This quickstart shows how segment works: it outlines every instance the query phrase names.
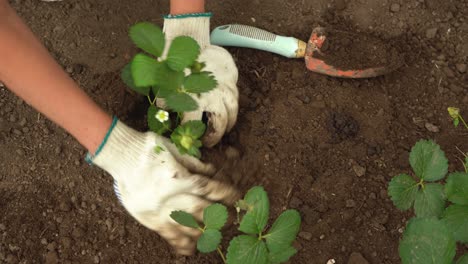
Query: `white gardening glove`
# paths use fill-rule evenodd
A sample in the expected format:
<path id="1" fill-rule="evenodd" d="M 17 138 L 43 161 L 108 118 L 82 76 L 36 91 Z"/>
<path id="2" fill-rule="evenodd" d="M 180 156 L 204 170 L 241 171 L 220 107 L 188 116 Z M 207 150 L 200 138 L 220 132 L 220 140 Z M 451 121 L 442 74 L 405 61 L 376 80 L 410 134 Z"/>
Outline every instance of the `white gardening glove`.
<path id="1" fill-rule="evenodd" d="M 230 53 L 221 47 L 210 45 L 210 21 L 211 13 L 202 13 L 200 14 L 172 15 L 166 16 L 164 23 L 164 30 L 167 42 L 165 47 L 169 47 L 173 39 L 179 36 L 188 36 L 194 38 L 199 44 L 201 49 L 201 53 L 198 60 L 206 64 L 204 71 L 212 72 L 218 83 L 218 87 L 207 93 L 204 93 L 199 96 L 193 96 L 193 99 L 197 101 L 199 109 L 192 112 L 184 113 L 182 123 L 192 120 L 201 120 L 204 112 L 208 118 L 207 131 L 202 139 L 204 146 L 211 147 L 219 142 L 224 134 L 232 129 L 236 122 L 238 111 L 238 99 L 239 95 L 237 86 L 238 76 L 238 70 Z M 160 107 L 164 107 L 164 104 L 160 102 Z"/>
<path id="2" fill-rule="evenodd" d="M 204 164 L 194 157 L 184 155 L 180 155 L 175 145 L 168 139 L 151 132 L 143 133 L 135 131 L 115 119 L 106 137 L 94 157 L 88 154 L 88 161 L 100 167 L 112 175 L 115 181 L 114 187 L 117 195 L 122 204 L 135 219 L 148 228 L 157 232 L 171 244 L 180 254 L 189 255 L 194 251 L 196 238 L 200 235 L 199 231 L 181 226 L 171 219 L 170 215 L 172 211 L 181 210 L 192 214 L 199 219 L 202 219 L 202 213 L 204 208 L 214 201 L 221 201 L 229 204 L 234 202 L 238 197 L 237 191 L 228 185 L 207 178 L 199 174 L 192 174 L 195 172 L 207 175 L 214 172 L 213 166 Z M 159 154 L 154 150 L 159 146 Z"/>

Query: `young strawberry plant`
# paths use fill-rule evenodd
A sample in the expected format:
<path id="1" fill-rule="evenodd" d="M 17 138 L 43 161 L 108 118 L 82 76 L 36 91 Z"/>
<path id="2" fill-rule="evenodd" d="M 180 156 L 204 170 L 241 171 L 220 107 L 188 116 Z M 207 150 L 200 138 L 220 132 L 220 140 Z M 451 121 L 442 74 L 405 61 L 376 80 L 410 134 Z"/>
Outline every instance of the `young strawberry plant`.
<path id="1" fill-rule="evenodd" d="M 399 247 L 400 256 L 403 264 L 453 264 L 456 251 L 456 242 L 468 243 L 468 173 L 454 172 L 448 175 L 444 186 L 440 181 L 445 178 L 448 170 L 448 161 L 444 153 L 434 141 L 420 140 L 411 150 L 409 161 L 414 172 L 413 176 L 402 174 L 394 177 L 389 184 L 388 192 L 395 206 L 402 210 L 414 209 L 416 217 L 411 219 L 408 223 Z M 468 264 L 468 254 L 458 259 L 457 264 Z M 447 200 L 451 203 L 447 208 Z"/>
<path id="2" fill-rule="evenodd" d="M 143 51 L 134 56 L 133 60 L 123 68 L 121 76 L 126 85 L 138 93 L 147 97 L 150 105 L 147 112 L 147 121 L 150 130 L 161 135 L 171 132 L 171 139 L 182 154 L 188 154 L 196 157 L 200 156 L 201 138 L 207 129 L 202 121 L 191 121 L 184 124 L 179 123 L 184 113 L 198 110 L 198 104 L 192 97 L 212 90 L 217 87 L 217 82 L 210 72 L 203 71 L 205 65 L 197 61 L 200 53 L 200 47 L 194 39 L 186 36 L 180 36 L 173 39 L 171 45 L 167 47 L 165 36 L 161 29 L 155 25 L 143 22 L 132 26 L 129 35 L 134 44 Z M 158 107 L 156 103 L 158 99 L 163 99 L 165 105 L 164 109 Z M 172 123 L 169 114 L 166 110 L 172 111 L 176 115 Z M 167 49 L 167 56 L 162 57 Z M 161 147 L 155 151 L 162 151 Z"/>
<path id="3" fill-rule="evenodd" d="M 218 204 L 211 205 L 204 210 L 203 221 L 203 225 L 200 225 L 192 215 L 182 211 L 176 211 L 172 212 L 171 217 L 179 224 L 192 228 L 198 229 L 203 233 L 197 242 L 197 249 L 203 253 L 209 253 L 215 251 L 219 253 L 224 263 L 231 264 L 273 264 L 286 262 L 298 252 L 291 244 L 295 240 L 300 228 L 301 220 L 299 213 L 295 210 L 288 210 L 282 213 L 268 230 L 266 230 L 269 216 L 269 202 L 267 194 L 262 187 L 255 187 L 248 191 L 244 198 L 236 203 L 236 209 L 238 214 L 239 224 L 238 230 L 243 233 L 230 241 L 226 257 L 220 245 L 222 237 L 220 230 L 225 224 L 228 217 L 228 213 L 225 206 Z"/>
<path id="4" fill-rule="evenodd" d="M 466 129 L 468 130 L 468 125 L 460 113 L 460 109 L 455 107 L 449 107 L 448 110 L 448 112 L 451 117 L 453 121 L 454 126 L 457 127 L 459 126 L 460 122 L 461 121 Z M 464 166 L 466 172 L 468 173 L 468 153 L 464 153 L 463 151 L 459 150 L 463 156 L 464 160 L 461 160 Z"/>

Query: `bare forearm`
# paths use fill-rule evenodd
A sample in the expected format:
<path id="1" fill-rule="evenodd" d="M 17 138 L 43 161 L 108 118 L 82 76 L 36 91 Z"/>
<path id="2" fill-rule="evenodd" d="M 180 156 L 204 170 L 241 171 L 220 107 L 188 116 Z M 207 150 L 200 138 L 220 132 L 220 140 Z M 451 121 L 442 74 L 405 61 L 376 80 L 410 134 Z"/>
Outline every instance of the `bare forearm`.
<path id="1" fill-rule="evenodd" d="M 179 14 L 200 13 L 206 12 L 205 11 L 205 0 L 171 0 L 170 3 L 170 14 L 176 15 Z"/>
<path id="2" fill-rule="evenodd" d="M 0 0 L 0 57 L 2 61 L 0 65 L 0 79 L 16 94 L 46 116 L 69 132 L 83 145 L 90 151 L 94 153 L 104 137 L 111 122 L 111 117 L 99 108 L 77 85 L 53 59 L 39 41 L 4 0 Z"/>

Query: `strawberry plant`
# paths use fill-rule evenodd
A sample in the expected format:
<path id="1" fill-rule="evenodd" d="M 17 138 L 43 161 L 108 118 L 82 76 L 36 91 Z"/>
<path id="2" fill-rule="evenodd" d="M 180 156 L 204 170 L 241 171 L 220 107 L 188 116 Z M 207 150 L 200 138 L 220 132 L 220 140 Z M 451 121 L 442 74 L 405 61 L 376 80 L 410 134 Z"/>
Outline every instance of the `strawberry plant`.
<path id="1" fill-rule="evenodd" d="M 448 110 L 448 112 L 453 121 L 454 126 L 457 127 L 459 126 L 460 120 L 463 124 L 464 126 L 468 131 L 468 125 L 460 113 L 460 109 L 455 107 L 449 107 Z M 465 172 L 467 172 L 468 174 L 468 153 L 464 153 L 463 151 L 459 150 L 463 156 L 464 158 L 465 159 L 460 161 L 464 164 Z"/>
<path id="2" fill-rule="evenodd" d="M 182 154 L 188 154 L 196 157 L 200 156 L 201 138 L 207 129 L 202 121 L 191 121 L 184 124 L 179 123 L 184 113 L 197 110 L 199 106 L 193 97 L 210 91 L 217 87 L 217 82 L 210 72 L 203 71 L 204 63 L 197 62 L 200 52 L 200 47 L 194 39 L 186 36 L 180 36 L 173 39 L 170 47 L 166 47 L 167 43 L 164 34 L 160 28 L 153 24 L 144 22 L 136 24 L 130 28 L 130 38 L 137 47 L 143 51 L 134 56 L 133 60 L 123 68 L 121 76 L 125 84 L 137 93 L 147 97 L 150 105 L 147 112 L 147 119 L 149 130 L 161 135 L 170 132 L 172 133 L 170 137 Z M 164 109 L 158 108 L 156 103 L 158 99 L 163 99 L 165 105 Z M 165 110 L 169 110 L 175 113 L 175 120 L 170 120 L 170 114 Z M 168 53 L 163 60 L 163 53 Z"/>
<path id="3" fill-rule="evenodd" d="M 413 176 L 402 174 L 394 177 L 389 184 L 388 192 L 395 206 L 402 210 L 414 209 L 416 217 L 411 219 L 408 223 L 399 247 L 400 256 L 403 264 L 453 264 L 456 252 L 456 242 L 468 243 L 468 173 L 454 172 L 448 175 L 444 186 L 440 181 L 446 177 L 448 170 L 448 161 L 444 153 L 436 143 L 426 140 L 421 140 L 411 149 L 409 161 L 414 173 Z M 457 264 L 468 264 L 468 254 L 458 259 Z M 450 203 L 447 208 L 447 199 Z"/>
<path id="4" fill-rule="evenodd" d="M 224 263 L 233 264 L 255 264 L 282 263 L 287 261 L 298 252 L 292 245 L 300 229 L 301 219 L 299 213 L 295 210 L 287 210 L 280 215 L 269 229 L 266 231 L 269 215 L 269 202 L 267 194 L 262 187 L 255 187 L 248 191 L 244 198 L 236 203 L 236 209 L 238 214 L 239 224 L 238 230 L 244 233 L 231 240 L 227 249 L 227 255 L 225 256 L 220 245 L 222 239 L 222 235 L 220 231 L 227 221 L 228 213 L 225 206 L 218 204 L 214 204 L 204 209 L 203 222 L 201 226 L 192 215 L 182 211 L 175 211 L 171 213 L 171 218 L 180 224 L 192 228 L 198 229 L 203 233 L 197 242 L 197 249 L 203 253 L 209 253 L 215 251 L 219 253 Z"/>

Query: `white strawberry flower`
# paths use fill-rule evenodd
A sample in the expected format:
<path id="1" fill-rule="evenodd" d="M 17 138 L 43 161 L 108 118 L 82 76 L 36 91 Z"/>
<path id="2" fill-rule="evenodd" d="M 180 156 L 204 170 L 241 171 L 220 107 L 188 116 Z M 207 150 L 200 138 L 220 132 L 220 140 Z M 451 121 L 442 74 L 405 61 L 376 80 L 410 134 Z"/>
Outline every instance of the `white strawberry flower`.
<path id="1" fill-rule="evenodd" d="M 155 117 L 156 119 L 162 123 L 163 123 L 167 121 L 168 121 L 169 117 L 169 113 L 168 112 L 163 110 L 159 110 L 156 114 Z"/>

